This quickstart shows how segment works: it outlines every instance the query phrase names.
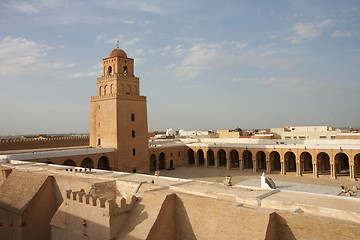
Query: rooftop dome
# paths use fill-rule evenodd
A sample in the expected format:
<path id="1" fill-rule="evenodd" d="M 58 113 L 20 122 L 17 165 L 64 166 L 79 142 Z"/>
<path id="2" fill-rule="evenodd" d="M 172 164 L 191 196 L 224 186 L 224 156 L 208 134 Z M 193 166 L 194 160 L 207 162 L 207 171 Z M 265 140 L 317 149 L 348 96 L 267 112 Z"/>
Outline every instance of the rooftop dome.
<path id="1" fill-rule="evenodd" d="M 127 58 L 127 54 L 122 49 L 118 48 L 117 48 L 113 50 L 112 50 L 109 56 L 110 58 L 112 57 L 116 57 Z"/>

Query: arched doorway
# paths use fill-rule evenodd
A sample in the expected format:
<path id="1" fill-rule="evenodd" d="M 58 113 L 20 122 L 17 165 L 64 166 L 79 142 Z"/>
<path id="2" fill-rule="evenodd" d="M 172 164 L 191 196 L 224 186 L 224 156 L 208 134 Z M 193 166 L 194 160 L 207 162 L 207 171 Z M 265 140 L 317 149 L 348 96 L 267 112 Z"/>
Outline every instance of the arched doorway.
<path id="1" fill-rule="evenodd" d="M 218 152 L 219 167 L 226 167 L 227 162 L 226 161 L 226 152 L 222 149 L 221 148 Z"/>
<path id="2" fill-rule="evenodd" d="M 94 168 L 94 165 L 93 160 L 89 158 L 85 158 L 81 163 L 81 167 L 88 168 Z"/>
<path id="3" fill-rule="evenodd" d="M 207 153 L 208 166 L 214 166 L 215 164 L 214 154 L 213 150 L 208 150 Z"/>
<path id="4" fill-rule="evenodd" d="M 238 151 L 234 150 L 231 150 L 230 152 L 230 156 L 231 168 L 235 168 L 238 169 L 239 167 L 239 155 Z"/>
<path id="5" fill-rule="evenodd" d="M 360 177 L 360 153 L 359 153 L 355 155 L 354 160 L 354 168 L 355 174 L 354 172 L 355 178 L 357 177 Z"/>
<path id="6" fill-rule="evenodd" d="M 336 173 L 340 175 L 346 175 L 344 176 L 350 175 L 350 171 L 349 160 L 348 156 L 344 153 L 337 153 L 335 156 L 335 165 Z"/>
<path id="7" fill-rule="evenodd" d="M 244 163 L 243 168 L 246 169 L 252 169 L 253 167 L 252 154 L 249 150 L 245 150 L 243 153 L 243 161 Z"/>
<path id="8" fill-rule="evenodd" d="M 302 167 L 302 172 L 305 173 L 309 173 L 313 171 L 312 157 L 310 153 L 308 152 L 303 152 L 302 154 L 301 152 L 300 159 Z"/>
<path id="9" fill-rule="evenodd" d="M 156 171 L 157 167 L 156 156 L 155 154 L 152 154 L 150 158 L 150 171 Z"/>
<path id="10" fill-rule="evenodd" d="M 281 171 L 281 167 L 280 154 L 278 152 L 274 151 L 270 153 L 271 170 L 272 171 L 279 171 L 279 172 Z"/>
<path id="11" fill-rule="evenodd" d="M 257 162 L 257 169 L 260 170 L 266 170 L 266 155 L 263 151 L 259 151 L 259 153 L 258 151 L 256 156 Z"/>
<path id="12" fill-rule="evenodd" d="M 159 170 L 165 169 L 166 167 L 165 159 L 165 155 L 162 151 L 159 156 Z"/>
<path id="13" fill-rule="evenodd" d="M 286 172 L 296 172 L 296 157 L 294 153 L 289 151 L 287 153 L 286 151 L 284 158 L 285 158 L 285 162 L 286 166 L 285 165 Z"/>
<path id="14" fill-rule="evenodd" d="M 70 166 L 76 166 L 75 160 L 74 162 L 72 159 L 66 159 L 68 160 L 64 161 L 63 165 Z"/>
<path id="15" fill-rule="evenodd" d="M 170 168 L 169 166 L 170 170 L 172 170 L 174 169 L 174 165 L 173 160 L 170 160 Z"/>
<path id="16" fill-rule="evenodd" d="M 203 166 L 205 161 L 204 158 L 204 154 L 203 150 L 199 149 L 197 152 L 198 165 L 202 165 Z"/>
<path id="17" fill-rule="evenodd" d="M 324 152 L 320 152 L 317 156 L 318 168 L 318 173 L 321 174 L 326 175 L 330 174 L 330 159 L 328 154 Z"/>
<path id="18" fill-rule="evenodd" d="M 192 149 L 189 149 L 188 152 L 188 165 L 195 165 L 195 161 L 194 152 Z"/>
<path id="19" fill-rule="evenodd" d="M 110 170 L 110 167 L 108 158 L 105 156 L 103 156 L 99 159 L 97 168 L 99 169 L 106 170 Z"/>

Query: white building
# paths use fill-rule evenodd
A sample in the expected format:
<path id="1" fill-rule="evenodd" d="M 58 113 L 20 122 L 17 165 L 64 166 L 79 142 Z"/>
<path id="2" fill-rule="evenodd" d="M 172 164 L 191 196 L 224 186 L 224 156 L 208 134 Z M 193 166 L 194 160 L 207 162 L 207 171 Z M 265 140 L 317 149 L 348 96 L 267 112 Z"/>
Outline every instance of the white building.
<path id="1" fill-rule="evenodd" d="M 271 132 L 273 133 L 275 138 L 286 139 L 302 140 L 309 139 L 335 139 L 337 134 L 341 133 L 341 129 L 333 129 L 332 127 L 324 126 L 286 126 L 282 128 L 271 128 Z"/>

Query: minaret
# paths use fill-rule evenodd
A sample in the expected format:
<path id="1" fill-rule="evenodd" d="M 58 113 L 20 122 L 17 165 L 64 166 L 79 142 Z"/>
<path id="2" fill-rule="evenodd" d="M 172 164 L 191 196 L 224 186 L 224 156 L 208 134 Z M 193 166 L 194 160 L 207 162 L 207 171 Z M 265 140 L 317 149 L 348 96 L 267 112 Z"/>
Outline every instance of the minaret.
<path id="1" fill-rule="evenodd" d="M 92 96 L 90 102 L 90 147 L 116 148 L 114 162 L 110 162 L 110 167 L 114 170 L 130 172 L 138 172 L 145 173 L 149 172 L 147 110 L 146 96 L 140 96 L 139 85 L 139 78 L 134 76 L 134 59 L 128 58 L 125 52 L 118 47 L 112 50 L 108 58 L 103 58 L 103 69 L 102 77 L 97 78 L 97 96 Z"/>

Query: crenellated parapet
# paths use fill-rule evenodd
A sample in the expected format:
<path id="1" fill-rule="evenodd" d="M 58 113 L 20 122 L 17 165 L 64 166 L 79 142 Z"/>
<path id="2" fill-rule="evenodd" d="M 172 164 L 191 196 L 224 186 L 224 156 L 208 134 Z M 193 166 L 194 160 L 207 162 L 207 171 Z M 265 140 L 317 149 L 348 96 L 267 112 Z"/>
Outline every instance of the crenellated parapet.
<path id="1" fill-rule="evenodd" d="M 122 197 L 118 197 L 115 199 L 109 199 L 106 197 L 101 197 L 94 195 L 90 194 L 86 194 L 82 189 L 82 191 L 78 191 L 66 190 L 66 205 L 76 205 L 76 207 L 83 207 L 93 212 L 96 208 L 102 212 L 106 212 L 106 215 L 111 216 L 117 216 L 123 213 L 129 212 L 133 207 L 136 201 L 137 201 L 137 197 L 134 195 L 127 196 L 126 198 Z"/>
<path id="2" fill-rule="evenodd" d="M 81 140 L 90 138 L 87 136 L 75 136 L 73 137 L 62 137 L 44 138 L 10 138 L 0 139 L 0 143 L 12 143 L 31 142 L 49 142 L 53 141 L 53 142 L 57 141 L 72 140 Z"/>
<path id="3" fill-rule="evenodd" d="M 0 139 L 0 151 L 30 149 L 45 148 L 70 147 L 75 146 L 89 146 L 89 136 L 70 136 L 68 137 L 59 137 L 43 138 L 39 137 L 33 138 L 18 138 Z"/>

